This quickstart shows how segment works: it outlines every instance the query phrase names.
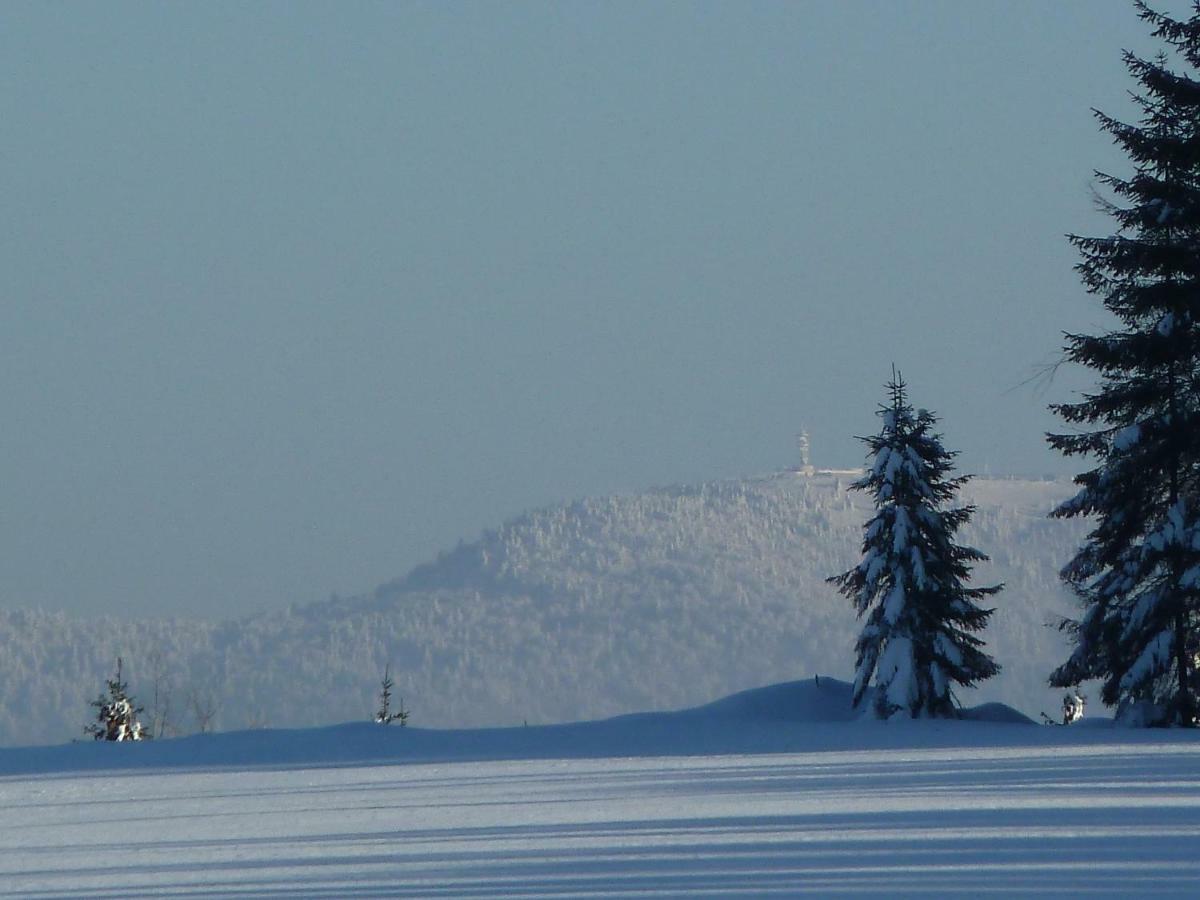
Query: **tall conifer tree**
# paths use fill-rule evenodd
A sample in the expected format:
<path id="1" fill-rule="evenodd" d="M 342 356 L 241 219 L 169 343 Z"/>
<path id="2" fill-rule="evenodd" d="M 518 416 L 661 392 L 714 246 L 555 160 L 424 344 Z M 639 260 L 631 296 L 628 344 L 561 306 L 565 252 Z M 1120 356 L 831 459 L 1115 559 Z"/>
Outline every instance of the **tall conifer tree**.
<path id="1" fill-rule="evenodd" d="M 1098 464 L 1075 478 L 1081 490 L 1054 512 L 1055 516 L 1093 516 L 1096 526 L 1061 575 L 1080 597 L 1085 610 L 1081 621 L 1069 623 L 1076 639 L 1072 656 L 1051 675 L 1051 684 L 1067 687 L 1089 678 L 1103 679 L 1102 699 L 1122 713 L 1135 708 L 1152 709 L 1151 721 L 1195 725 L 1197 710 L 1197 655 L 1200 651 L 1200 79 L 1200 2 L 1187 21 L 1171 19 L 1137 2 L 1138 14 L 1171 49 L 1177 69 L 1165 52 L 1148 61 L 1126 52 L 1125 65 L 1140 87 L 1134 98 L 1140 110 L 1140 122 L 1130 126 L 1097 111 L 1100 126 L 1128 156 L 1133 170 L 1129 177 L 1095 173 L 1114 198 L 1108 205 L 1117 232 L 1107 237 L 1071 237 L 1083 260 L 1076 266 L 1088 291 L 1099 297 L 1120 324 L 1101 335 L 1066 334 L 1065 358 L 1097 371 L 1100 387 L 1079 401 L 1051 407 L 1077 431 L 1049 436 L 1051 445 L 1066 455 L 1092 456 Z"/>
<path id="2" fill-rule="evenodd" d="M 983 629 L 993 610 L 980 608 L 975 602 L 1000 590 L 1001 586 L 967 587 L 972 563 L 988 559 L 980 551 L 954 543 L 954 535 L 975 510 L 972 506 L 948 507 L 968 477 L 951 477 L 955 453 L 946 451 L 933 428 L 937 417 L 923 409 L 913 413 L 902 378 L 896 372 L 888 385 L 891 402 L 878 410 L 884 424 L 878 435 L 861 439 L 870 447 L 868 473 L 851 487 L 872 494 L 876 512 L 864 527 L 863 559 L 854 569 L 830 579 L 867 620 L 858 639 L 853 704 L 858 706 L 871 683 L 875 688 L 874 712 L 877 716 L 948 717 L 958 714 L 951 684 L 972 685 L 997 673 L 1000 667 L 981 649 L 983 642 L 973 634 Z"/>

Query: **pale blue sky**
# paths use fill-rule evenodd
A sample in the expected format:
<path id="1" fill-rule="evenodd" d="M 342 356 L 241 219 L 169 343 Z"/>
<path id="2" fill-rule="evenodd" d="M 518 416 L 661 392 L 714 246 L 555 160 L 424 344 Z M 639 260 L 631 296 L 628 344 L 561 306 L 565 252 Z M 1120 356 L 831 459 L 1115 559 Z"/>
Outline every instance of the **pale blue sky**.
<path id="1" fill-rule="evenodd" d="M 1063 232 L 1108 230 L 1090 199 L 1091 168 L 1124 166 L 1088 110 L 1128 111 L 1120 48 L 1152 49 L 1129 5 L 1119 0 L 949 2 L 640 3 L 304 3 L 5 4 L 0 11 L 0 352 L 2 605 L 135 614 L 228 615 L 365 590 L 533 505 L 660 484 L 765 473 L 794 463 L 794 433 L 807 424 L 818 465 L 857 465 L 893 360 L 906 372 L 916 404 L 936 409 L 966 471 L 1072 472 L 1043 446 L 1047 402 L 1086 382 L 1064 375 L 1044 395 L 1020 384 L 1058 351 L 1061 330 L 1095 328 L 1103 319 L 1078 285 Z"/>

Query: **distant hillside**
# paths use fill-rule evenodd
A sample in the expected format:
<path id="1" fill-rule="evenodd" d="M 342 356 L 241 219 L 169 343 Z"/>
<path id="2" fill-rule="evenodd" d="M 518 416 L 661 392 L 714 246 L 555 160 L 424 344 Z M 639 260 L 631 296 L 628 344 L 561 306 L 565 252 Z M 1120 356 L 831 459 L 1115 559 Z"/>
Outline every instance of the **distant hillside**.
<path id="1" fill-rule="evenodd" d="M 857 621 L 850 606 L 823 579 L 856 561 L 868 499 L 847 491 L 845 478 L 785 476 L 660 489 L 635 495 L 585 500 L 524 514 L 369 594 L 225 623 L 87 621 L 33 611 L 0 613 L 0 741 L 7 744 L 62 740 L 77 735 L 114 656 L 123 654 L 139 699 L 151 707 L 155 684 L 170 701 L 169 717 L 185 731 L 195 730 L 191 698 L 216 710 L 216 727 L 303 726 L 366 718 L 374 708 L 380 675 L 386 662 L 416 724 L 441 727 L 554 722 L 694 705 L 718 696 L 815 672 L 851 678 Z M 1000 700 L 1032 714 L 1058 708 L 1058 693 L 1045 688 L 1045 676 L 1066 654 L 1063 637 L 1043 624 L 1073 607 L 1055 574 L 1082 537 L 1082 525 L 1048 520 L 1045 513 L 1071 490 L 1061 482 L 978 479 L 966 491 L 979 509 L 965 538 L 993 557 L 978 579 L 1007 582 L 986 640 L 1005 672 L 984 687 L 961 698 L 966 705 Z"/>

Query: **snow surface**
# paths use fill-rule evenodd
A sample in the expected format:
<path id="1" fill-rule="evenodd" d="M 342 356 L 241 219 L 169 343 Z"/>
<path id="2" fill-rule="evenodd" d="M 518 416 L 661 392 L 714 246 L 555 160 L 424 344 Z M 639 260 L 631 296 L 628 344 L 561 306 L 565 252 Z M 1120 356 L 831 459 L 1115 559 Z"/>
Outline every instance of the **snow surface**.
<path id="1" fill-rule="evenodd" d="M 883 723 L 859 720 L 848 707 L 850 685 L 825 677 L 750 691 L 695 709 L 556 726 L 447 732 L 360 724 L 301 731 L 262 731 L 200 736 L 151 744 L 81 744 L 0 750 L 0 896 L 369 897 L 756 897 L 863 893 L 891 896 L 1036 895 L 1195 896 L 1200 888 L 1200 735 L 1182 731 L 1124 730 L 1094 719 L 1069 727 L 1039 727 L 997 703 L 973 712 L 974 721 Z"/>

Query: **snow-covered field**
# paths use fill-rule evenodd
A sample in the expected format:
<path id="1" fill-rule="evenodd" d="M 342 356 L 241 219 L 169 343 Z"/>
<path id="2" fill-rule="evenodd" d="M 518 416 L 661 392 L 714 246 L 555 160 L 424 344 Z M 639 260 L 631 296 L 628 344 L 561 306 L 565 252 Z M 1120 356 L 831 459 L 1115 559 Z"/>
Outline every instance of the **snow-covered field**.
<path id="1" fill-rule="evenodd" d="M 142 745 L 73 745 L 0 751 L 0 895 L 7 896 L 652 897 L 833 895 L 854 892 L 891 896 L 992 894 L 1140 896 L 1200 894 L 1200 738 L 1187 732 L 1120 730 L 1094 722 L 1063 728 L 991 721 L 883 724 L 850 721 L 843 703 L 846 685 L 823 679 L 746 693 L 700 709 L 546 728 L 464 731 L 429 731 L 360 725 L 291 732 L 245 732 Z"/>

